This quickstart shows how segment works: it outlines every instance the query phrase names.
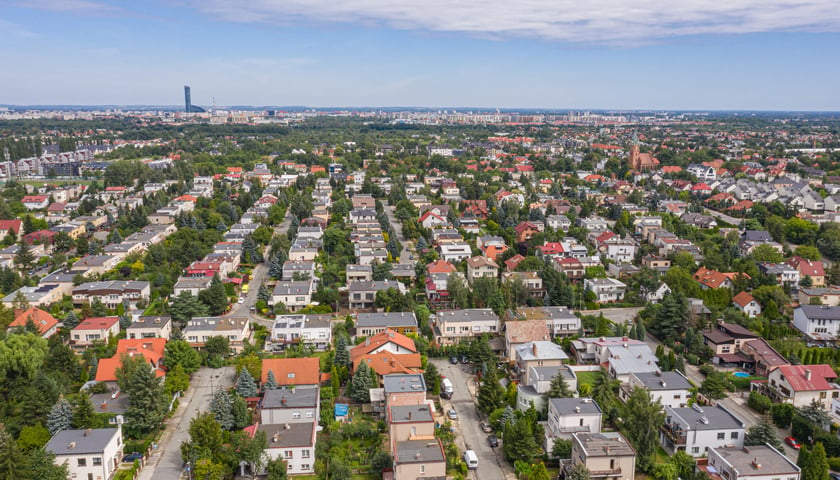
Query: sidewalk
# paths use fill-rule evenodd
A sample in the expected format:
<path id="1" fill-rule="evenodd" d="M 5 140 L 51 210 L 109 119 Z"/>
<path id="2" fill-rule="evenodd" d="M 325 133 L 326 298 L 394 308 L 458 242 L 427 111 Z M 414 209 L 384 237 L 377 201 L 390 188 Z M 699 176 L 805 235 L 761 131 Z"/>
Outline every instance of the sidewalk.
<path id="1" fill-rule="evenodd" d="M 155 471 L 164 453 L 170 448 L 176 448 L 180 450 L 180 445 L 170 446 L 169 444 L 174 433 L 180 424 L 187 406 L 192 398 L 194 391 L 192 383 L 179 399 L 178 406 L 173 413 L 171 417 L 166 420 L 166 426 L 164 431 L 158 441 L 157 446 L 147 458 L 142 469 L 137 477 L 138 480 L 153 480 L 155 477 Z"/>

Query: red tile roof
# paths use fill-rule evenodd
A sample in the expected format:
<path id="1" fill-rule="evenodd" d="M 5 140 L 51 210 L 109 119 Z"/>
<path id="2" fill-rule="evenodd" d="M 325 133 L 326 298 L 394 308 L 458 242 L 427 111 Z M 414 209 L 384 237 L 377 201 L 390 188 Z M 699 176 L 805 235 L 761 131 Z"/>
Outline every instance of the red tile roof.
<path id="1" fill-rule="evenodd" d="M 393 343 L 406 350 L 413 353 L 417 351 L 414 340 L 404 335 L 389 329 L 386 330 L 370 337 L 360 344 L 352 348 L 350 352 L 351 358 L 355 360 L 358 357 L 369 353 L 389 343 Z"/>
<path id="2" fill-rule="evenodd" d="M 403 354 L 395 354 L 391 352 L 385 351 L 372 354 L 361 355 L 353 360 L 354 372 L 359 365 L 363 361 L 379 375 L 383 375 L 403 373 L 416 373 L 421 367 L 421 356 L 419 353 Z"/>
<path id="3" fill-rule="evenodd" d="M 4 235 L 10 230 L 14 231 L 15 235 L 19 234 L 22 224 L 22 220 L 0 220 L 0 231 Z"/>
<path id="4" fill-rule="evenodd" d="M 737 305 L 743 308 L 751 302 L 755 301 L 752 295 L 745 291 L 742 291 L 734 297 L 732 301 Z"/>
<path id="5" fill-rule="evenodd" d="M 794 391 L 816 391 L 831 390 L 832 388 L 829 381 L 836 379 L 837 375 L 830 365 L 823 364 L 821 365 L 783 365 L 778 367 L 780 372 L 791 386 Z M 810 381 L 807 377 L 810 371 Z"/>
<path id="6" fill-rule="evenodd" d="M 320 363 L 318 358 L 286 358 L 284 359 L 262 359 L 262 365 L 261 382 L 264 383 L 268 380 L 268 372 L 273 371 L 277 385 L 318 385 L 320 382 Z"/>
<path id="7" fill-rule="evenodd" d="M 40 334 L 43 335 L 58 324 L 58 320 L 56 319 L 49 313 L 36 307 L 31 307 L 24 311 L 16 311 L 15 319 L 9 325 L 9 327 L 24 327 L 31 319 L 38 328 Z"/>
<path id="8" fill-rule="evenodd" d="M 119 322 L 119 317 L 115 316 L 111 317 L 91 317 L 84 320 L 72 330 L 101 330 L 113 328 L 113 325 Z"/>
<path id="9" fill-rule="evenodd" d="M 41 203 L 47 200 L 48 198 L 47 196 L 41 195 L 36 195 L 34 196 L 24 196 L 21 201 L 23 203 Z"/>

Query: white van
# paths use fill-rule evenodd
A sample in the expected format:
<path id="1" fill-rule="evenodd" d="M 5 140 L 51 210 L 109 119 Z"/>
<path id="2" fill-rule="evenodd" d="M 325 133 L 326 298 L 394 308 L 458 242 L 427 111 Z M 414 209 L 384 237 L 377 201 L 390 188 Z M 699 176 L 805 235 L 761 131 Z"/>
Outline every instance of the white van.
<path id="1" fill-rule="evenodd" d="M 468 450 L 464 453 L 463 457 L 466 464 L 469 469 L 476 469 L 478 466 L 478 459 L 476 453 L 472 450 Z"/>
<path id="2" fill-rule="evenodd" d="M 446 378 L 443 378 L 441 384 L 442 388 L 441 391 L 443 394 L 442 396 L 445 398 L 451 398 L 454 391 L 454 387 L 450 379 Z"/>

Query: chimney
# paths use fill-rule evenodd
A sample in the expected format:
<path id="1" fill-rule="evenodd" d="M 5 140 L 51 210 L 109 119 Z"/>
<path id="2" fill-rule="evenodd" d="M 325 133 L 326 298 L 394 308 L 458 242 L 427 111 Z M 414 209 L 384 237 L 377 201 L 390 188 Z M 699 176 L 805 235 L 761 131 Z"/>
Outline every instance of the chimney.
<path id="1" fill-rule="evenodd" d="M 287 401 L 286 397 L 284 395 L 281 399 L 281 403 L 282 405 L 286 405 Z"/>
<path id="2" fill-rule="evenodd" d="M 761 469 L 762 465 L 758 462 L 757 458 L 754 458 L 752 462 L 752 466 L 756 469 Z"/>
<path id="3" fill-rule="evenodd" d="M 532 343 L 532 351 L 534 356 L 538 355 L 537 354 L 538 348 L 536 343 Z"/>
<path id="4" fill-rule="evenodd" d="M 804 377 L 805 375 L 806 380 L 810 381 L 811 379 L 812 373 L 810 369 L 806 369 L 804 372 Z"/>
<path id="5" fill-rule="evenodd" d="M 410 410 L 408 413 L 408 419 L 409 421 L 412 420 L 412 413 Z"/>
<path id="6" fill-rule="evenodd" d="M 93 431 L 89 428 L 85 430 L 83 435 L 86 437 L 90 435 L 89 434 Z"/>
<path id="7" fill-rule="evenodd" d="M 76 446 L 76 442 L 70 442 L 68 446 L 68 449 L 74 449 Z"/>

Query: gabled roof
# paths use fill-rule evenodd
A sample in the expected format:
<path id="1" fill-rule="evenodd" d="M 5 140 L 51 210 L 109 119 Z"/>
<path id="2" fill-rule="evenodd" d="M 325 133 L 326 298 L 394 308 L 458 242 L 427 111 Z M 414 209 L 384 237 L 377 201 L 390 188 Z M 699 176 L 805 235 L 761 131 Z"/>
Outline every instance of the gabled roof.
<path id="1" fill-rule="evenodd" d="M 397 354 L 387 351 L 377 352 L 377 353 L 361 355 L 353 359 L 353 367 L 355 372 L 361 362 L 364 362 L 379 375 L 402 374 L 416 373 L 422 366 L 420 353 Z"/>
<path id="2" fill-rule="evenodd" d="M 797 269 L 802 276 L 820 277 L 825 276 L 824 267 L 822 261 L 811 261 L 798 256 L 794 256 L 786 263 L 792 267 Z"/>
<path id="3" fill-rule="evenodd" d="M 744 308 L 749 304 L 755 300 L 752 295 L 745 291 L 743 291 L 738 294 L 732 299 L 733 303 L 734 303 L 742 308 Z"/>
<path id="4" fill-rule="evenodd" d="M 837 374 L 833 370 L 830 365 L 824 364 L 819 365 L 782 365 L 777 368 L 794 391 L 819 391 L 830 390 L 834 388 L 831 384 L 837 378 Z"/>
<path id="5" fill-rule="evenodd" d="M 37 326 L 40 334 L 43 335 L 58 324 L 58 320 L 54 318 L 51 314 L 37 307 L 31 307 L 24 311 L 17 312 L 14 321 L 9 324 L 9 328 L 16 327 L 24 328 L 30 320 Z"/>
<path id="6" fill-rule="evenodd" d="M 262 359 L 262 366 L 261 383 L 265 383 L 268 378 L 268 372 L 273 371 L 277 385 L 318 385 L 320 382 L 320 362 L 318 358 L 284 358 L 282 359 Z"/>
<path id="7" fill-rule="evenodd" d="M 527 320 L 523 321 L 511 321 L 505 322 L 506 338 L 512 343 L 523 343 L 531 341 L 536 341 L 547 340 L 549 337 L 549 331 L 545 320 Z"/>
<path id="8" fill-rule="evenodd" d="M 109 329 L 115 324 L 119 322 L 119 317 L 115 316 L 111 317 L 91 317 L 84 320 L 72 330 L 92 330 Z"/>
<path id="9" fill-rule="evenodd" d="M 367 354 L 388 343 L 393 343 L 398 346 L 405 349 L 410 352 L 417 352 L 416 346 L 414 340 L 404 335 L 389 329 L 383 331 L 368 338 L 362 343 L 352 348 L 350 352 L 351 356 L 354 360 L 359 356 Z"/>

